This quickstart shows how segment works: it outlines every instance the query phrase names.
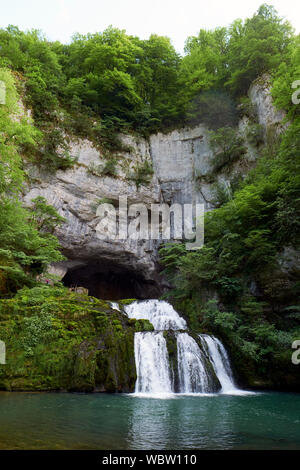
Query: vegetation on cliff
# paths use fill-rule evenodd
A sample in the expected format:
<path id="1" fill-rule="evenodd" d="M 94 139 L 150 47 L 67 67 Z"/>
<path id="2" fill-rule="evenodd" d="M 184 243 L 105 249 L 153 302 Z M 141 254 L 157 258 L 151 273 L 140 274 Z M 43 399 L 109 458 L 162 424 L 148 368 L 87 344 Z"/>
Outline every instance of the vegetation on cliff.
<path id="1" fill-rule="evenodd" d="M 239 185 L 234 194 L 227 198 L 219 208 L 206 214 L 205 223 L 205 246 L 197 252 L 186 251 L 184 245 L 167 245 L 161 249 L 161 258 L 166 273 L 174 287 L 171 294 L 180 309 L 184 310 L 194 327 L 206 329 L 221 336 L 232 352 L 241 377 L 254 385 L 260 383 L 278 386 L 299 387 L 299 380 L 291 363 L 291 343 L 300 337 L 300 272 L 297 260 L 300 238 L 300 114 L 299 107 L 291 102 L 291 87 L 285 86 L 287 68 L 284 62 L 274 77 L 273 95 L 275 104 L 287 113 L 288 127 L 280 134 L 269 127 L 266 145 L 262 147 L 257 165 Z M 293 81 L 300 65 L 299 48 L 291 47 L 288 63 L 294 63 L 288 77 Z M 223 137 L 219 130 L 216 136 Z M 227 146 L 231 139 L 226 139 Z"/>
<path id="2" fill-rule="evenodd" d="M 23 167 L 23 159 L 46 166 L 48 170 L 66 169 L 74 164 L 75 158 L 69 152 L 67 139 L 72 135 L 90 138 L 109 158 L 101 173 L 113 176 L 118 152 L 123 149 L 118 132 L 134 132 L 147 136 L 153 132 L 203 122 L 212 130 L 211 145 L 219 149 L 211 163 L 215 172 L 239 158 L 245 151 L 243 143 L 233 130 L 241 113 L 252 119 L 247 135 L 260 154 L 257 166 L 244 180 L 236 183 L 231 194 L 225 192 L 217 210 L 207 213 L 205 227 L 205 248 L 196 252 L 186 252 L 183 245 L 168 245 L 160 251 L 166 273 L 174 287 L 172 294 L 180 309 L 186 313 L 192 325 L 220 335 L 232 352 L 236 365 L 245 381 L 255 384 L 268 377 L 273 384 L 290 387 L 299 385 L 290 361 L 292 340 L 300 337 L 299 314 L 299 269 L 294 262 L 286 259 L 288 252 L 293 259 L 299 244 L 299 193 L 300 106 L 291 103 L 291 84 L 300 78 L 300 45 L 289 24 L 280 19 L 272 7 L 263 4 L 254 16 L 244 22 L 237 20 L 228 28 L 218 28 L 213 31 L 201 30 L 198 36 L 187 38 L 184 58 L 179 56 L 167 38 L 154 35 L 144 41 L 111 27 L 102 33 L 75 36 L 69 45 L 50 42 L 38 31 L 24 32 L 13 26 L 0 30 L 0 80 L 6 84 L 6 103 L 0 105 L 0 334 L 12 355 L 7 367 L 0 370 L 0 389 L 45 389 L 92 390 L 99 386 L 105 390 L 131 390 L 135 379 L 133 359 L 133 331 L 149 329 L 147 324 L 133 324 L 104 302 L 69 292 L 60 285 L 45 286 L 39 280 L 49 263 L 63 259 L 53 229 L 64 220 L 40 197 L 27 209 L 19 202 L 27 176 Z M 264 146 L 262 129 L 253 118 L 254 110 L 246 96 L 250 84 L 266 72 L 272 77 L 274 103 L 286 112 L 289 125 L 282 135 L 269 128 Z M 153 169 L 147 164 L 137 168 L 130 177 L 138 186 L 148 181 Z M 33 116 L 20 110 L 20 95 Z"/>
<path id="3" fill-rule="evenodd" d="M 198 36 L 192 36 L 187 39 L 183 58 L 177 53 L 168 38 L 152 35 L 147 41 L 127 35 L 125 31 L 110 27 L 101 33 L 82 35 L 76 34 L 69 45 L 48 41 L 40 31 L 23 32 L 13 25 L 0 31 L 0 65 L 18 72 L 20 86 L 28 107 L 32 110 L 35 124 L 42 132 L 43 146 L 36 149 L 36 160 L 55 169 L 68 167 L 74 163 L 74 158 L 68 151 L 64 135 L 71 134 L 88 137 L 104 150 L 117 152 L 122 146 L 116 132 L 137 132 L 146 136 L 152 133 L 202 121 L 212 128 L 235 125 L 237 119 L 236 106 L 242 96 L 246 94 L 252 81 L 264 73 L 274 71 L 288 60 L 290 48 L 296 43 L 291 26 L 279 17 L 273 7 L 262 5 L 254 16 L 246 21 L 236 20 L 227 28 L 217 28 L 212 31 L 200 30 Z"/>
<path id="4" fill-rule="evenodd" d="M 51 234 L 54 225 L 62 223 L 63 219 L 41 198 L 37 199 L 31 209 L 25 209 L 19 201 L 25 174 L 22 167 L 22 155 L 26 154 L 29 148 L 37 145 L 39 132 L 32 124 L 29 118 L 21 115 L 18 103 L 18 96 L 14 83 L 13 77 L 9 71 L 0 70 L 0 79 L 6 84 L 6 103 L 0 106 L 0 153 L 1 157 L 0 174 L 0 211 L 1 215 L 0 226 L 0 295 L 9 295 L 24 286 L 32 286 L 36 284 L 36 278 L 50 262 L 64 259 L 59 250 L 59 244 L 57 238 Z"/>

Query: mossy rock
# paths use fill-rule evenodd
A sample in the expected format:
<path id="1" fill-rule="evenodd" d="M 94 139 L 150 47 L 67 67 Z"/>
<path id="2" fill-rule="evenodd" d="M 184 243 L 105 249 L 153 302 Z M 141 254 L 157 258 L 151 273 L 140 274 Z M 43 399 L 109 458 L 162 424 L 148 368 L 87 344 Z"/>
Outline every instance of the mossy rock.
<path id="1" fill-rule="evenodd" d="M 154 331 L 154 327 L 150 321 L 145 319 L 135 320 L 137 319 L 131 319 L 134 321 L 135 329 L 136 332 L 145 332 Z"/>
<path id="2" fill-rule="evenodd" d="M 169 356 L 170 369 L 171 375 L 171 381 L 173 386 L 173 390 L 174 390 L 178 392 L 179 390 L 178 364 L 177 357 L 177 340 L 176 333 L 173 331 L 169 330 L 164 332 L 164 336 L 166 341 L 167 348 Z"/>
<path id="3" fill-rule="evenodd" d="M 5 341 L 7 350 L 6 365 L 0 365 L 0 390 L 52 390 L 124 392 L 133 392 L 136 379 L 136 373 L 134 355 L 134 334 L 137 328 L 136 321 L 132 323 L 124 314 L 112 309 L 108 302 L 83 295 L 78 296 L 64 288 L 45 288 L 32 290 L 28 289 L 14 299 L 0 300 L 0 322 L 1 340 Z M 141 322 L 139 329 L 150 328 L 147 322 Z"/>
<path id="4" fill-rule="evenodd" d="M 132 303 L 137 301 L 137 299 L 122 299 L 118 301 L 118 302 L 120 306 L 120 307 L 124 307 L 128 305 L 132 304 Z"/>

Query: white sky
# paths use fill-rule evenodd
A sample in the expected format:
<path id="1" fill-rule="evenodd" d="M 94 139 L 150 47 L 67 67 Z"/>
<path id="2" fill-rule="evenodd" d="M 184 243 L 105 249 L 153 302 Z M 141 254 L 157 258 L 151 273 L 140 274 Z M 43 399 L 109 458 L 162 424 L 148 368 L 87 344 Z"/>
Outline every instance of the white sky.
<path id="1" fill-rule="evenodd" d="M 201 28 L 209 29 L 230 24 L 234 19 L 250 17 L 265 0 L 137 0 L 0 0 L 0 27 L 5 27 L 10 24 L 17 25 L 21 30 L 33 29 L 41 29 L 50 40 L 59 40 L 64 43 L 69 42 L 73 33 L 78 32 L 83 34 L 102 31 L 110 25 L 126 30 L 128 34 L 135 35 L 141 38 L 148 38 L 151 33 L 169 36 L 178 52 L 183 52 L 184 42 L 188 36 L 197 34 Z M 276 8 L 280 15 L 291 22 L 297 33 L 300 33 L 300 0 L 266 0 L 266 3 L 271 4 Z"/>

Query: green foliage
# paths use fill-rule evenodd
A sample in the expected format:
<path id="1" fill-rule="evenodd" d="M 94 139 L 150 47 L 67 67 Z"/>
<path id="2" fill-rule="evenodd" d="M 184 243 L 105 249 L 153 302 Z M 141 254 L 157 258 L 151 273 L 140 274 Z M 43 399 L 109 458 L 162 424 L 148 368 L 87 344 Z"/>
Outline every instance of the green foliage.
<path id="1" fill-rule="evenodd" d="M 217 131 L 210 131 L 210 146 L 214 153 L 214 156 L 211 162 L 212 166 L 212 171 L 217 172 L 225 166 L 230 164 L 241 158 L 246 152 L 246 150 L 242 136 L 238 135 L 235 129 L 228 127 L 218 129 Z"/>
<path id="2" fill-rule="evenodd" d="M 230 345 L 237 361 L 237 363 L 241 363 L 246 370 L 243 375 L 247 377 L 247 372 L 252 366 L 256 370 L 256 374 L 264 377 L 266 370 L 272 371 L 276 366 L 276 360 L 284 353 L 289 350 L 293 339 L 293 333 L 277 329 L 274 325 L 268 322 L 263 319 L 261 306 L 256 301 L 249 301 L 245 303 L 241 313 L 220 311 L 215 301 L 209 301 L 202 309 L 202 326 L 219 335 Z M 289 356 L 285 362 L 287 368 L 290 360 Z M 243 356 L 246 360 L 240 360 Z M 249 374 L 247 379 L 250 380 Z"/>
<path id="3" fill-rule="evenodd" d="M 232 199 L 232 192 L 231 185 L 223 181 L 219 181 L 221 182 L 217 182 L 212 185 L 213 195 L 213 199 L 210 201 L 215 205 L 213 206 L 219 207 L 226 203 L 230 200 Z"/>
<path id="4" fill-rule="evenodd" d="M 53 171 L 54 172 L 60 169 L 65 170 L 73 167 L 77 160 L 76 157 L 71 156 L 69 151 L 69 147 L 65 137 L 62 132 L 60 128 L 52 128 L 48 125 L 43 126 L 43 138 L 40 142 L 40 145 L 36 153 L 36 157 L 37 163 L 45 167 L 49 172 Z"/>
<path id="5" fill-rule="evenodd" d="M 292 101 L 291 95 L 297 90 L 292 88 L 292 84 L 299 79 L 300 75 L 300 38 L 298 34 L 293 40 L 289 46 L 284 60 L 282 60 L 274 76 L 272 93 L 275 103 L 278 108 L 286 111 L 288 119 L 293 120 L 300 116 L 300 112 L 299 105 L 295 105 Z"/>
<path id="6" fill-rule="evenodd" d="M 61 225 L 65 222 L 65 218 L 59 215 L 55 208 L 47 203 L 46 198 L 39 196 L 32 200 L 33 206 L 31 207 L 32 215 L 31 219 L 35 224 L 39 231 L 45 231 L 53 234 L 54 229 L 59 225 Z"/>
<path id="7" fill-rule="evenodd" d="M 189 37 L 186 42 L 185 51 L 188 54 L 182 59 L 180 74 L 181 83 L 187 85 L 185 92 L 190 98 L 205 90 L 214 89 L 218 88 L 224 81 L 228 74 L 227 61 L 228 47 L 227 49 L 228 40 L 226 28 L 218 28 L 213 31 L 200 30 L 198 37 Z"/>
<path id="8" fill-rule="evenodd" d="M 252 103 L 251 99 L 247 96 L 242 96 L 240 99 L 239 106 L 238 106 L 240 117 L 246 116 L 250 119 L 251 123 L 257 123 L 258 116 L 257 115 L 257 110 L 256 106 Z"/>
<path id="9" fill-rule="evenodd" d="M 211 31 L 201 29 L 198 35 L 189 37 L 186 42 L 184 58 L 178 55 L 168 38 L 152 35 L 146 41 L 127 35 L 125 31 L 110 27 L 101 33 L 82 35 L 76 34 L 68 45 L 48 41 L 39 31 L 22 32 L 15 25 L 0 30 L 1 66 L 9 67 L 18 72 L 20 84 L 27 106 L 32 108 L 35 124 L 43 131 L 45 152 L 39 155 L 39 159 L 58 168 L 70 167 L 71 159 L 61 156 L 58 146 L 54 148 L 51 142 L 53 132 L 67 132 L 90 137 L 94 142 L 110 151 L 117 151 L 120 146 L 118 132 L 132 130 L 146 136 L 151 133 L 188 124 L 204 123 L 213 129 L 235 125 L 237 119 L 236 104 L 233 98 L 245 95 L 252 81 L 266 73 L 277 71 L 282 75 L 297 79 L 298 68 L 292 64 L 298 57 L 297 39 L 292 36 L 291 26 L 279 17 L 273 7 L 262 5 L 255 14 L 244 22 L 237 20 L 228 28 L 217 28 Z M 277 96 L 289 86 L 280 81 Z M 286 98 L 278 98 L 282 108 L 288 105 Z"/>
<path id="10" fill-rule="evenodd" d="M 244 97 L 253 81 L 265 73 L 276 71 L 288 53 L 292 38 L 292 31 L 291 26 L 280 18 L 274 8 L 263 4 L 253 16 L 244 22 L 238 19 L 228 28 L 217 28 L 212 31 L 200 30 L 199 34 L 188 38 L 185 50 L 186 54 L 181 63 L 179 76 L 182 86 L 180 98 L 189 122 L 204 122 L 214 129 L 228 125 L 234 125 L 235 117 L 230 105 L 230 101 L 223 92 L 223 97 L 212 91 L 226 88 L 236 98 Z M 256 110 L 243 98 L 242 105 L 239 111 L 244 111 L 255 121 Z M 209 103 L 215 110 L 219 109 L 219 116 L 215 115 L 215 123 L 208 107 Z"/>
<path id="11" fill-rule="evenodd" d="M 123 314 L 112 309 L 109 303 L 83 294 L 77 294 L 58 284 L 57 286 L 40 285 L 32 289 L 26 288 L 20 290 L 14 298 L 0 300 L 0 323 L 1 339 L 5 341 L 8 352 L 6 366 L 0 369 L 0 390 L 53 390 L 92 391 L 97 388 L 112 392 L 133 392 L 136 379 L 134 356 L 134 332 L 139 331 L 151 331 L 154 327 L 146 320 L 130 320 Z"/>
<path id="12" fill-rule="evenodd" d="M 106 161 L 104 166 L 102 170 L 102 175 L 107 176 L 115 176 L 117 175 L 117 171 L 116 167 L 117 163 L 118 163 L 116 158 L 111 158 Z"/>
<path id="13" fill-rule="evenodd" d="M 265 4 L 259 8 L 257 13 L 251 18 L 246 20 L 244 23 L 240 20 L 236 20 L 229 29 L 230 39 L 228 45 L 228 63 L 231 75 L 227 82 L 227 84 L 234 94 L 240 96 L 246 94 L 251 83 L 258 77 L 267 72 L 274 71 L 278 67 L 287 51 L 292 32 L 291 26 L 278 17 L 276 10 L 272 7 Z"/>
<path id="14" fill-rule="evenodd" d="M 207 213 L 205 217 L 205 246 L 196 252 L 186 251 L 184 245 L 174 244 L 165 245 L 160 251 L 161 261 L 165 268 L 165 273 L 174 288 L 169 295 L 186 314 L 194 328 L 198 330 L 202 328 L 222 337 L 232 353 L 237 368 L 246 381 L 254 384 L 258 377 L 266 381 L 266 377 L 274 383 L 279 380 L 284 383 L 294 376 L 290 368 L 290 346 L 293 339 L 299 335 L 299 315 L 297 311 L 297 303 L 299 296 L 299 270 L 295 269 L 290 273 L 283 271 L 279 261 L 283 246 L 299 247 L 300 235 L 300 187 L 299 170 L 300 129 L 299 118 L 295 117 L 281 136 L 268 140 L 268 145 L 262 149 L 256 166 L 228 197 L 223 197 L 220 207 Z M 230 155 L 227 147 L 231 139 L 224 139 L 224 154 Z M 223 135 L 216 133 L 222 143 Z M 283 370 L 279 373 L 279 363 Z"/>
<path id="15" fill-rule="evenodd" d="M 117 176 L 117 170 L 116 166 L 118 162 L 116 158 L 110 157 L 112 158 L 107 159 L 104 163 L 96 165 L 96 164 L 92 162 L 88 167 L 88 171 L 92 174 L 96 176 L 110 176 L 114 177 Z"/>
<path id="16" fill-rule="evenodd" d="M 22 337 L 22 345 L 24 349 L 25 357 L 29 357 L 34 355 L 34 348 L 42 342 L 46 343 L 51 340 L 54 336 L 54 331 L 52 323 L 52 318 L 50 314 L 46 313 L 42 315 L 35 315 L 30 317 L 24 318 L 24 325 Z"/>
<path id="17" fill-rule="evenodd" d="M 252 145 L 256 147 L 264 143 L 264 134 L 263 127 L 259 124 L 251 124 L 247 126 L 246 135 L 247 141 Z"/>
<path id="18" fill-rule="evenodd" d="M 59 253 L 59 243 L 55 236 L 47 232 L 39 233 L 36 223 L 32 219 L 31 212 L 21 207 L 19 202 L 10 198 L 1 201 L 0 242 L 1 251 L 0 252 L 0 271 L 5 280 L 1 290 L 1 294 L 12 292 L 24 285 L 33 285 L 38 274 L 42 273 L 48 264 L 55 261 L 59 261 L 65 258 Z"/>
<path id="19" fill-rule="evenodd" d="M 282 243 L 297 245 L 299 238 L 299 193 L 299 161 L 298 154 L 299 144 L 298 125 L 296 121 L 287 130 L 282 140 L 279 153 L 274 157 L 270 156 L 268 152 L 260 160 L 257 168 L 250 173 L 240 189 L 235 192 L 230 200 L 219 208 L 206 214 L 205 223 L 205 247 L 196 253 L 184 252 L 183 248 L 176 245 L 167 245 L 161 252 L 162 260 L 166 267 L 168 275 L 173 276 L 176 288 L 181 292 L 181 296 L 185 296 L 185 289 L 189 292 L 198 289 L 202 281 L 216 286 L 218 279 L 219 287 L 224 285 L 223 278 L 235 278 L 242 273 L 249 273 L 256 276 L 268 267 L 273 270 L 277 251 L 281 250 Z"/>
<path id="20" fill-rule="evenodd" d="M 244 22 L 237 20 L 228 28 L 218 28 L 212 31 L 201 30 L 197 36 L 187 39 L 184 58 L 179 56 L 167 38 L 153 35 L 147 40 L 129 36 L 124 31 L 110 27 L 101 33 L 74 36 L 69 45 L 49 42 L 39 31 L 23 32 L 13 26 L 0 30 L 0 80 L 6 84 L 6 104 L 0 106 L 0 294 L 6 298 L 25 286 L 35 288 L 19 290 L 15 298 L 0 301 L 1 330 L 12 344 L 15 359 L 1 387 L 49 388 L 92 389 L 98 379 L 110 391 L 133 385 L 136 376 L 131 363 L 134 330 L 150 328 L 148 324 L 131 324 L 117 313 L 108 316 L 109 306 L 95 299 L 74 297 L 59 285 L 54 288 L 39 285 L 37 279 L 49 263 L 63 259 L 52 231 L 64 220 L 42 197 L 35 198 L 32 208 L 25 209 L 18 200 L 23 182 L 22 158 L 31 159 L 53 171 L 72 167 L 77 160 L 70 154 L 67 136 L 78 136 L 90 139 L 106 158 L 105 164 L 88 168 L 93 174 L 115 176 L 118 153 L 127 150 L 121 140 L 121 133 L 135 132 L 147 137 L 150 133 L 201 123 L 212 129 L 211 144 L 215 156 L 212 162 L 212 173 L 227 169 L 245 154 L 244 140 L 234 129 L 239 116 L 246 115 L 250 121 L 246 137 L 260 155 L 256 166 L 241 183 L 232 181 L 226 189 L 221 182 L 215 186 L 215 202 L 218 208 L 205 217 L 205 245 L 202 250 L 186 252 L 184 244 L 167 244 L 160 251 L 166 274 L 174 287 L 172 294 L 195 328 L 204 328 L 225 338 L 240 365 L 245 357 L 261 376 L 272 371 L 275 359 L 287 367 L 285 356 L 291 341 L 299 332 L 297 305 L 300 285 L 297 271 L 290 276 L 283 273 L 277 260 L 284 246 L 298 247 L 300 231 L 300 173 L 299 162 L 300 134 L 299 107 L 291 103 L 292 83 L 300 77 L 299 37 L 293 36 L 290 25 L 279 18 L 274 8 L 263 4 L 255 15 Z M 254 79 L 266 85 L 273 83 L 273 97 L 278 108 L 286 111 L 289 126 L 281 136 L 275 127 L 268 127 L 265 137 L 267 146 L 263 147 L 263 132 L 257 121 L 257 111 L 245 95 Z M 152 164 L 146 159 L 127 175 L 137 186 L 149 184 L 153 174 Z M 27 360 L 34 371 L 29 380 L 15 376 Z M 23 116 L 18 106 L 19 96 L 32 113 L 33 119 Z M 102 345 L 95 347 L 95 333 L 101 336 Z M 126 358 L 126 373 L 122 369 L 119 357 Z"/>
<path id="21" fill-rule="evenodd" d="M 133 171 L 128 173 L 128 178 L 136 184 L 137 189 L 142 185 L 148 185 L 151 181 L 154 171 L 152 166 L 152 162 L 148 160 L 144 160 L 141 164 L 137 164 L 133 167 Z"/>
<path id="22" fill-rule="evenodd" d="M 88 167 L 88 172 L 96 176 L 100 176 L 102 175 L 102 171 L 103 165 L 100 164 L 96 165 L 96 164 L 92 162 Z"/>
<path id="23" fill-rule="evenodd" d="M 263 315 L 263 309 L 265 305 L 264 303 L 256 301 L 255 297 L 251 296 L 246 296 L 242 298 L 241 307 L 240 305 L 241 312 L 251 319 L 256 318 L 261 318 Z"/>
<path id="24" fill-rule="evenodd" d="M 58 240 L 51 234 L 56 224 L 63 221 L 52 207 L 48 206 L 42 198 L 36 198 L 35 203 L 35 213 L 28 209 L 23 208 L 18 200 L 23 181 L 22 160 L 22 152 L 27 145 L 35 147 L 39 138 L 39 134 L 30 121 L 24 118 L 17 119 L 18 113 L 18 96 L 12 76 L 7 70 L 0 69 L 0 78 L 6 83 L 6 105 L 0 105 L 0 123 L 1 127 L 0 142 L 0 209 L 1 213 L 0 228 L 0 295 L 7 294 L 15 291 L 24 285 L 33 285 L 37 274 L 41 273 L 50 262 L 64 259 L 59 251 Z"/>
<path id="25" fill-rule="evenodd" d="M 238 320 L 234 313 L 228 312 L 223 312 L 219 310 L 217 305 L 215 301 L 211 299 L 205 306 L 203 313 L 203 326 L 213 331 L 221 333 L 225 333 L 229 334 L 235 330 L 238 322 Z"/>
<path id="26" fill-rule="evenodd" d="M 240 173 L 236 173 L 231 176 L 229 181 L 220 179 L 211 185 L 213 197 L 210 201 L 216 207 L 220 207 L 228 202 L 232 199 L 235 192 L 240 189 L 243 181 L 243 177 Z"/>
<path id="27" fill-rule="evenodd" d="M 102 198 L 100 199 L 99 199 L 94 203 L 91 204 L 91 207 L 96 214 L 99 205 L 104 204 L 108 204 L 115 205 L 116 201 L 113 200 L 108 198 Z"/>
<path id="28" fill-rule="evenodd" d="M 23 116 L 19 118 L 21 111 L 18 102 L 18 96 L 13 77 L 11 73 L 5 69 L 0 69 L 0 80 L 5 83 L 6 94 L 5 104 L 0 104 L 0 154 L 1 158 L 0 173 L 0 195 L 7 191 L 12 192 L 19 190 L 23 179 L 23 174 L 21 166 L 21 159 L 20 152 L 26 146 L 35 146 L 39 135 L 35 128 L 31 125 L 31 121 Z"/>
<path id="29" fill-rule="evenodd" d="M 126 148 L 123 144 L 120 138 L 119 132 L 124 132 L 128 131 L 128 125 L 124 120 L 119 118 L 115 116 L 110 116 L 102 119 L 100 123 L 98 123 L 89 130 L 85 130 L 84 135 L 90 135 L 92 141 L 99 145 L 100 145 L 101 149 L 107 152 L 114 153 L 124 151 L 126 151 Z"/>

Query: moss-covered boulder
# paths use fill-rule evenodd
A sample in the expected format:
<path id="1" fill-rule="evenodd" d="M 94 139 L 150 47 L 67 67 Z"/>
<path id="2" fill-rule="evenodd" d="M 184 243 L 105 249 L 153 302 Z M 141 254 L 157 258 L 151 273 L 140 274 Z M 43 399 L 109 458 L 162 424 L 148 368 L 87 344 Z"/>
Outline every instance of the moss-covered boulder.
<path id="1" fill-rule="evenodd" d="M 129 392 L 133 391 L 136 379 L 136 373 L 134 355 L 134 332 L 139 331 L 149 331 L 154 328 L 148 321 L 130 320 L 122 313 L 112 309 L 109 303 L 86 295 L 68 291 L 63 287 L 42 286 L 31 289 L 23 289 L 12 299 L 0 300 L 0 339 L 5 342 L 7 351 L 6 364 L 0 366 L 0 390 L 51 390 Z"/>

